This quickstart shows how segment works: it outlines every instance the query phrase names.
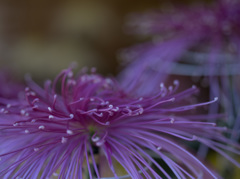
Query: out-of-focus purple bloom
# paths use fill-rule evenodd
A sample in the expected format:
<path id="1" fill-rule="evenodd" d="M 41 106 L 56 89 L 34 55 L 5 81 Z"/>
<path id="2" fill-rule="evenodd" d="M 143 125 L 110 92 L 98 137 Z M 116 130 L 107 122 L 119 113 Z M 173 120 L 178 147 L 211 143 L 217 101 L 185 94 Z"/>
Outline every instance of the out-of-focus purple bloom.
<path id="1" fill-rule="evenodd" d="M 0 158 L 0 177 L 11 178 L 46 178 L 56 174 L 60 178 L 82 178 L 87 171 L 89 178 L 95 177 L 100 178 L 99 165 L 94 156 L 94 147 L 105 155 L 114 177 L 118 178 L 113 165 L 113 159 L 119 162 L 132 178 L 161 178 L 157 170 L 166 178 L 170 178 L 174 176 L 178 178 L 219 178 L 215 174 L 179 144 L 180 140 L 189 142 L 196 141 L 205 144 L 239 166 L 237 162 L 226 154 L 225 150 L 238 154 L 237 146 L 224 146 L 225 143 L 232 144 L 222 134 L 227 128 L 217 127 L 213 122 L 206 122 L 207 116 L 193 115 L 187 115 L 187 111 L 216 101 L 216 99 L 210 102 L 186 105 L 184 101 L 197 91 L 196 87 L 191 88 L 180 93 L 176 93 L 179 84 L 175 81 L 175 87 L 167 88 L 161 83 L 159 91 L 156 95 L 143 98 L 136 97 L 135 93 L 126 93 L 114 79 L 106 78 L 94 73 L 81 73 L 78 77 L 74 78 L 71 69 L 63 70 L 53 82 L 46 81 L 44 89 L 28 78 L 28 86 L 25 90 L 26 100 L 10 104 L 5 104 L 8 108 L 0 114 Z M 169 172 L 155 161 L 156 157 L 161 159 L 169 168 Z M 61 92 L 56 92 L 59 85 Z M 84 171 L 82 166 L 86 166 Z"/>
<path id="2" fill-rule="evenodd" d="M 16 81 L 18 80 L 14 80 L 12 75 L 11 72 L 4 70 L 0 70 L 0 85 L 1 83 L 0 90 L 0 98 L 5 97 L 3 98 L 12 99 L 18 98 L 20 94 L 18 93 L 20 92 L 24 89 L 24 85 L 18 82 Z"/>
<path id="3" fill-rule="evenodd" d="M 124 53 L 124 58 L 134 60 L 126 68 L 120 76 L 124 79 L 122 85 L 132 91 L 132 86 L 139 86 L 138 94 L 143 95 L 147 95 L 155 92 L 155 86 L 160 82 L 164 81 L 169 74 L 199 77 L 204 77 L 203 82 L 209 84 L 210 88 L 210 97 L 219 96 L 221 104 L 227 115 L 229 126 L 233 127 L 233 133 L 232 137 L 235 138 L 240 135 L 239 131 L 240 127 L 240 113 L 239 109 L 240 101 L 239 90 L 237 86 L 239 80 L 240 56 L 240 1 L 220 0 L 211 4 L 205 5 L 198 4 L 192 7 L 182 7 L 174 8 L 167 12 L 155 11 L 141 15 L 134 15 L 130 21 L 130 31 L 135 33 L 152 37 L 153 41 L 127 49 Z M 210 113 L 217 113 L 220 108 L 218 104 L 214 104 L 210 106 Z"/>

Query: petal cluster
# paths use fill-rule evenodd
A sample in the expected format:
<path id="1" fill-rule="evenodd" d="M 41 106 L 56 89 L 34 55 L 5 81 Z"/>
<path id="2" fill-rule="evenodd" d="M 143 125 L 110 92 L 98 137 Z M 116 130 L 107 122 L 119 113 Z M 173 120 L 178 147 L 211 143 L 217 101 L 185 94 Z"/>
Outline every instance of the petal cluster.
<path id="1" fill-rule="evenodd" d="M 227 129 L 223 127 L 216 127 L 215 123 L 206 121 L 207 116 L 199 115 L 193 115 L 187 112 L 199 107 L 210 104 L 218 100 L 197 104 L 186 104 L 187 99 L 198 90 L 194 87 L 177 94 L 178 82 L 173 86 L 166 88 L 164 84 L 160 85 L 159 91 L 156 95 L 142 98 L 132 93 L 128 93 L 112 78 L 105 78 L 95 73 L 89 73 L 82 72 L 75 78 L 70 68 L 61 72 L 53 82 L 47 80 L 43 88 L 39 86 L 28 77 L 28 86 L 25 90 L 25 100 L 5 101 L 1 99 L 1 108 L 6 110 L 0 112 L 0 140 L 1 144 L 0 151 L 0 177 L 7 178 L 49 178 L 53 176 L 60 178 L 83 178 L 86 174 L 90 178 L 99 178 L 104 174 L 100 172 L 101 166 L 95 155 L 104 155 L 106 159 L 113 176 L 118 179 L 114 160 L 123 167 L 131 178 L 217 178 L 219 177 L 188 151 L 184 147 L 179 141 L 191 142 L 195 141 L 205 144 L 218 152 L 237 165 L 239 165 L 236 161 L 227 155 L 224 151 L 229 150 L 239 155 L 239 146 L 229 147 L 224 145 L 224 143 L 232 144 L 221 134 Z M 168 169 L 158 163 L 156 159 L 161 159 Z"/>

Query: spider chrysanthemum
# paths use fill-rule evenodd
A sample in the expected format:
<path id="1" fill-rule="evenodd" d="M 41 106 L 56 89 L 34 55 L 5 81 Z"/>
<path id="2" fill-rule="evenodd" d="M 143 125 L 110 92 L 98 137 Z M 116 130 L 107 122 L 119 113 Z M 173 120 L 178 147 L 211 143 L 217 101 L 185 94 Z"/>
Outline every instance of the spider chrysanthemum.
<path id="1" fill-rule="evenodd" d="M 215 123 L 205 122 L 205 117 L 189 115 L 183 113 L 199 106 L 206 105 L 215 101 L 198 104 L 180 105 L 181 101 L 187 98 L 196 91 L 194 87 L 180 93 L 175 94 L 179 83 L 175 80 L 175 86 L 168 89 L 161 83 L 159 93 L 154 96 L 143 98 L 135 97 L 134 93 L 128 94 L 118 84 L 114 79 L 106 78 L 94 73 L 81 73 L 74 78 L 71 69 L 63 70 L 53 82 L 47 81 L 43 89 L 28 78 L 28 86 L 25 90 L 26 97 L 25 101 L 19 100 L 1 100 L 0 104 L 4 112 L 0 112 L 0 140 L 1 144 L 0 151 L 0 178 L 49 178 L 53 176 L 60 178 L 84 178 L 85 174 L 90 178 L 99 178 L 104 175 L 104 171 L 100 172 L 101 166 L 94 155 L 99 154 L 104 155 L 113 177 L 118 178 L 116 167 L 122 166 L 131 178 L 170 178 L 174 177 L 181 178 L 215 178 L 219 177 L 183 147 L 183 141 L 191 142 L 196 141 L 203 143 L 220 153 L 237 165 L 239 164 L 223 152 L 228 149 L 236 153 L 240 153 L 233 148 L 223 145 L 229 141 L 221 135 L 225 128 L 216 127 Z M 164 167 L 155 160 L 160 159 L 164 162 Z M 116 166 L 113 161 L 117 161 L 118 165 Z"/>

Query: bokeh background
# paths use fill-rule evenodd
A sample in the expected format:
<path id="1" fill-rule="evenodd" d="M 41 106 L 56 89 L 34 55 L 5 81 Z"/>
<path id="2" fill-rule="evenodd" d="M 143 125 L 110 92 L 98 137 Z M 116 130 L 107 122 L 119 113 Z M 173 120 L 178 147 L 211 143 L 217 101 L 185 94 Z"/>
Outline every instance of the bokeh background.
<path id="1" fill-rule="evenodd" d="M 31 73 L 34 79 L 39 79 L 52 78 L 62 69 L 68 67 L 72 61 L 78 62 L 78 68 L 85 66 L 92 67 L 96 67 L 100 73 L 107 74 L 116 74 L 120 68 L 117 56 L 119 50 L 127 47 L 138 42 L 137 38 L 124 32 L 124 28 L 128 15 L 135 12 L 145 12 L 154 8 L 171 6 L 171 3 L 180 4 L 194 2 L 189 0 L 160 0 L 141 1 L 133 0 L 129 1 L 115 0 L 77 0 L 64 0 L 32 0 L 0 0 L 0 64 L 1 68 L 10 68 L 20 78 L 26 73 Z M 194 3 L 201 2 L 195 0 Z"/>

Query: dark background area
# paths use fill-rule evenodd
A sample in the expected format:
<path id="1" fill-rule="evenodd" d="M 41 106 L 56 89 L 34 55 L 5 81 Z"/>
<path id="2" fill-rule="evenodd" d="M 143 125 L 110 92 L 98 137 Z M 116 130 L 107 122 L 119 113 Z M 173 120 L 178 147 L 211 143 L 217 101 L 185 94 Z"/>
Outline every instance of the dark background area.
<path id="1" fill-rule="evenodd" d="M 26 73 L 31 73 L 35 79 L 53 78 L 62 68 L 67 68 L 72 61 L 76 61 L 79 68 L 86 66 L 91 67 L 93 66 L 98 68 L 98 72 L 105 74 L 115 74 L 120 70 L 117 55 L 119 50 L 130 46 L 137 43 L 138 39 L 131 35 L 124 34 L 124 28 L 129 14 L 137 12 L 144 12 L 161 7 L 168 7 L 174 4 L 182 4 L 191 2 L 198 3 L 203 1 L 198 1 L 162 0 L 140 1 L 134 0 L 130 1 L 114 0 L 85 0 L 77 1 L 73 0 L 65 1 L 61 0 L 57 1 L 37 0 L 32 1 L 28 0 L 8 0 L 4 1 L 0 1 L 0 63 L 1 68 L 9 68 L 21 78 Z"/>

